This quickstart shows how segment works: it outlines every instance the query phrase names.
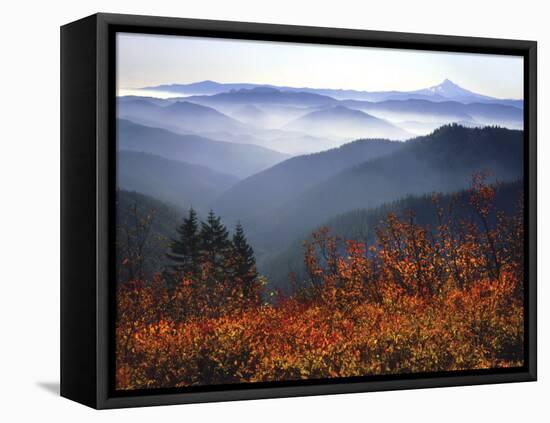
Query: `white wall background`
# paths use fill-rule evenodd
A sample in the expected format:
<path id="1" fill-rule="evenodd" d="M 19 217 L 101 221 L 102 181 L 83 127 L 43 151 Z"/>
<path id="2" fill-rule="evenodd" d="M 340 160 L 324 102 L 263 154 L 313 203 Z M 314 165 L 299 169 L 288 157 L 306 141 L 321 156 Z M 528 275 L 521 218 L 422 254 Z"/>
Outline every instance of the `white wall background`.
<path id="1" fill-rule="evenodd" d="M 545 2 L 534 0 L 513 1 L 503 0 L 458 0 L 446 2 L 439 0 L 336 1 L 260 0 L 221 0 L 179 1 L 159 0 L 31 1 L 3 2 L 1 30 L 0 103 L 2 114 L 0 137 L 0 264 L 0 420 L 5 422 L 24 421 L 147 421 L 292 422 L 377 421 L 468 422 L 548 421 L 550 410 L 548 403 L 550 371 L 545 356 L 549 349 L 548 325 L 550 317 L 547 283 L 550 273 L 549 226 L 545 217 L 549 216 L 550 148 L 548 116 L 550 112 L 550 33 Z M 59 375 L 59 26 L 98 11 L 350 28 L 538 40 L 539 46 L 539 382 L 530 383 L 361 394 L 164 407 L 96 412 L 56 396 Z"/>

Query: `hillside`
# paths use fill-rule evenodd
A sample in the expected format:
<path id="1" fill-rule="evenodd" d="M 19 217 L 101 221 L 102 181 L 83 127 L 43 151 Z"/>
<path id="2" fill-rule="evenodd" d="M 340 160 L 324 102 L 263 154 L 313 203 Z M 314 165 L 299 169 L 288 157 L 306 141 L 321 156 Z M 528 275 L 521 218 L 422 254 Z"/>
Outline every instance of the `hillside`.
<path id="1" fill-rule="evenodd" d="M 383 225 L 389 213 L 394 213 L 400 218 L 406 218 L 408 211 L 413 211 L 417 224 L 434 226 L 438 224 L 438 219 L 435 205 L 431 194 L 416 196 L 408 196 L 392 202 L 383 204 L 377 207 L 368 209 L 356 209 L 334 217 L 324 222 L 319 226 L 330 228 L 330 233 L 342 239 L 364 242 L 368 245 L 373 245 L 376 241 L 376 228 Z M 288 286 L 288 274 L 293 271 L 299 280 L 303 279 L 305 270 L 303 259 L 303 241 L 310 238 L 311 230 L 300 235 L 285 249 L 281 252 L 265 258 L 259 265 L 260 270 L 268 279 L 272 288 L 276 287 L 284 289 Z M 503 183 L 497 190 L 494 205 L 496 209 L 509 215 L 513 215 L 523 188 L 523 182 L 517 182 Z M 468 194 L 465 190 L 458 193 L 438 195 L 439 206 L 448 211 L 452 199 L 453 202 L 453 211 L 456 218 L 476 219 L 472 214 L 472 210 L 468 202 Z"/>
<path id="2" fill-rule="evenodd" d="M 240 178 L 246 177 L 270 167 L 286 159 L 288 155 L 255 145 L 232 143 L 212 140 L 207 138 L 194 135 L 186 135 L 178 134 L 162 129 L 141 125 L 120 118 L 117 122 L 117 146 L 119 150 L 127 150 L 150 153 L 169 159 L 180 160 L 188 163 L 206 166 L 213 170 Z"/>
<path id="3" fill-rule="evenodd" d="M 258 231 L 257 241 L 268 250 L 283 246 L 298 234 L 336 215 L 358 208 L 372 208 L 408 195 L 417 195 L 435 191 L 448 192 L 464 189 L 473 173 L 481 171 L 490 171 L 492 180 L 511 181 L 523 176 L 523 162 L 517 158 L 523 155 L 523 132 L 497 128 L 467 128 L 455 125 L 440 128 L 431 135 L 410 140 L 402 148 L 391 154 L 349 168 L 314 186 L 277 208 L 255 220 L 254 226 Z"/>
<path id="4" fill-rule="evenodd" d="M 326 108 L 309 113 L 284 126 L 284 130 L 292 130 L 312 134 L 316 136 L 321 136 L 337 138 L 349 138 L 353 139 L 362 138 L 383 138 L 397 140 L 402 140 L 412 137 L 409 133 L 382 119 L 377 118 L 361 111 L 351 109 L 340 105 L 334 107 Z"/>
<path id="5" fill-rule="evenodd" d="M 250 125 L 256 127 L 266 127 L 266 128 L 270 126 L 270 118 L 268 114 L 263 111 L 258 107 L 252 104 L 247 104 L 240 107 L 235 110 L 231 113 L 231 117 L 245 124 Z"/>
<path id="6" fill-rule="evenodd" d="M 148 100 L 140 99 L 127 99 L 123 101 L 119 100 L 117 114 L 118 118 L 127 118 L 141 123 L 150 124 L 167 129 L 176 129 L 180 132 L 185 131 L 196 133 L 202 133 L 218 131 L 227 131 L 236 132 L 244 130 L 244 125 L 216 110 L 205 106 L 184 101 L 176 101 L 166 105 L 155 104 Z"/>
<path id="7" fill-rule="evenodd" d="M 211 201 L 238 181 L 236 177 L 217 172 L 207 167 L 174 160 L 170 160 L 157 156 L 145 153 L 126 151 L 119 151 L 117 158 L 117 185 L 120 189 L 139 192 L 180 207 L 185 208 L 192 206 L 199 210 L 205 209 Z"/>
<path id="8" fill-rule="evenodd" d="M 144 244 L 144 271 L 147 277 L 151 277 L 152 273 L 157 272 L 164 267 L 167 262 L 165 255 L 171 239 L 177 234 L 175 230 L 185 212 L 178 207 L 170 206 L 152 197 L 135 192 L 118 189 L 116 195 L 117 259 L 119 281 L 125 281 L 129 275 L 128 266 L 122 264 L 129 251 L 135 251 L 137 238 L 143 234 L 136 234 L 136 219 L 142 219 L 153 213 L 149 232 Z"/>
<path id="9" fill-rule="evenodd" d="M 284 204 L 309 188 L 351 166 L 389 154 L 400 148 L 405 144 L 384 140 L 376 140 L 359 140 L 349 143 L 337 148 L 317 153 L 290 158 L 270 168 L 243 180 L 238 183 L 213 203 L 213 207 L 223 216 L 232 220 L 237 220 L 253 216 L 262 215 Z"/>

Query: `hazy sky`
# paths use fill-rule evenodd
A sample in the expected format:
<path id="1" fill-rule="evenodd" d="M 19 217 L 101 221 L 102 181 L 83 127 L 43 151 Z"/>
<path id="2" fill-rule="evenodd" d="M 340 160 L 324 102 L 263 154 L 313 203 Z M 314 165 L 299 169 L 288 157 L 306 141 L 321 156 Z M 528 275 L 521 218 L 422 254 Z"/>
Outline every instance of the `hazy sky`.
<path id="1" fill-rule="evenodd" d="M 377 91 L 395 90 L 404 91 L 424 88 L 438 84 L 447 78 L 467 89 L 483 94 L 499 98 L 523 98 L 523 59 L 519 57 L 475 54 L 428 52 L 404 50 L 256 41 L 141 34 L 117 34 L 117 67 L 118 89 L 135 88 L 170 83 L 187 83 L 209 80 L 223 82 L 267 84 L 317 88 L 335 88 Z"/>

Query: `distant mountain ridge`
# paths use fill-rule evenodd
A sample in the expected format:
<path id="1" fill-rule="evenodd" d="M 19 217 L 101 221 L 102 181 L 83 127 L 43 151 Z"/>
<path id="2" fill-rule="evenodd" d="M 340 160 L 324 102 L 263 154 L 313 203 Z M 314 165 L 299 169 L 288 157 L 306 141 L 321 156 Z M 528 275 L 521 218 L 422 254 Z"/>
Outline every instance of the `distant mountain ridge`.
<path id="1" fill-rule="evenodd" d="M 224 103 L 239 104 L 260 104 L 265 103 L 272 104 L 300 106 L 320 106 L 329 104 L 333 104 L 337 102 L 334 98 L 316 93 L 304 91 L 289 91 L 273 87 L 259 86 L 258 87 L 246 88 L 210 95 L 194 96 L 186 97 L 187 101 L 213 106 Z"/>
<path id="2" fill-rule="evenodd" d="M 483 101 L 490 100 L 494 100 L 494 98 L 476 93 L 472 91 L 463 88 L 448 79 L 446 79 L 441 83 L 428 88 L 411 92 L 414 93 L 430 96 L 430 95 L 439 96 L 457 101 L 461 99 L 465 102 Z"/>
<path id="3" fill-rule="evenodd" d="M 188 95 L 213 95 L 232 90 L 249 89 L 264 85 L 249 83 L 221 83 L 209 80 L 186 84 L 180 84 L 176 83 L 170 84 L 162 84 L 157 86 L 145 87 L 141 88 L 142 90 L 153 91 L 161 90 L 174 93 L 184 93 Z"/>
<path id="4" fill-rule="evenodd" d="M 311 134 L 318 136 L 339 137 L 346 137 L 351 139 L 368 138 L 382 138 L 394 140 L 403 140 L 413 137 L 410 133 L 382 119 L 373 116 L 368 113 L 338 105 L 333 107 L 324 108 L 310 113 L 297 119 L 283 127 L 283 129 L 298 131 Z"/>
<path id="5" fill-rule="evenodd" d="M 501 126 L 511 129 L 523 129 L 524 114 L 522 109 L 509 104 L 494 103 L 489 97 L 464 89 L 448 79 L 441 84 L 404 95 L 392 91 L 386 100 L 379 101 L 350 99 L 339 100 L 319 92 L 300 91 L 293 89 L 246 85 L 216 94 L 202 95 L 165 99 L 159 99 L 135 96 L 119 98 L 117 104 L 117 117 L 183 134 L 192 134 L 227 142 L 252 144 L 293 155 L 317 152 L 336 147 L 352 140 L 362 138 L 381 138 L 404 140 L 420 135 L 426 135 L 440 126 L 452 123 L 459 123 L 467 127 Z M 221 88 L 224 84 L 209 82 L 197 87 Z"/>
<path id="6" fill-rule="evenodd" d="M 283 86 L 268 84 L 240 83 L 221 83 L 213 81 L 204 81 L 188 84 L 164 84 L 156 86 L 142 88 L 143 92 L 160 90 L 183 95 L 214 95 L 234 90 L 253 89 L 258 87 L 275 88 L 284 91 L 300 91 L 328 96 L 338 100 L 347 99 L 374 101 L 416 99 L 423 99 L 437 102 L 451 100 L 467 103 L 477 102 L 503 104 L 523 108 L 523 99 L 501 99 L 473 92 L 464 88 L 446 78 L 439 84 L 421 89 L 409 91 L 365 91 L 349 89 L 337 89 Z"/>
<path id="7" fill-rule="evenodd" d="M 418 120 L 426 122 L 444 122 L 451 123 L 465 122 L 482 126 L 503 125 L 511 129 L 523 129 L 523 110 L 509 105 L 482 103 L 464 103 L 457 101 L 447 101 L 435 102 L 417 99 L 408 99 L 406 100 L 387 100 L 379 102 L 370 102 L 354 100 L 344 100 L 339 102 L 347 107 L 363 111 L 377 117 L 391 121 L 398 120 Z"/>
<path id="8" fill-rule="evenodd" d="M 222 99 L 221 103 L 215 100 L 217 96 L 207 97 L 209 105 L 214 97 L 215 108 L 207 105 L 178 99 L 162 100 L 152 98 L 132 96 L 128 97 L 119 97 L 117 103 L 117 117 L 123 119 L 151 127 L 161 128 L 178 134 L 202 136 L 210 139 L 239 144 L 251 144 L 286 154 L 301 154 L 309 152 L 321 151 L 335 146 L 335 141 L 313 136 L 308 134 L 281 130 L 276 128 L 271 129 L 261 126 L 274 117 L 269 113 L 265 113 L 252 103 L 248 103 L 248 92 L 243 102 L 240 93 L 235 104 L 230 98 Z M 300 116 L 310 111 L 308 107 L 283 106 L 268 104 L 276 109 L 280 107 L 286 111 L 291 110 L 291 116 Z M 263 93 L 259 96 L 268 102 L 273 93 Z M 290 99 L 303 96 L 293 93 L 282 96 Z M 306 94 L 305 98 L 316 98 L 321 96 Z M 275 97 L 274 102 L 280 97 L 280 92 Z M 257 98 L 257 94 L 252 94 L 253 98 Z M 329 102 L 336 102 L 331 98 Z M 229 116 L 233 114 L 236 118 Z"/>
<path id="9" fill-rule="evenodd" d="M 237 132 L 245 130 L 245 126 L 241 123 L 212 108 L 186 101 L 176 101 L 164 104 L 154 103 L 143 99 L 139 99 L 122 101 L 119 99 L 117 107 L 117 117 L 121 118 L 138 119 L 143 123 L 168 128 L 172 127 L 181 130 L 185 130 L 195 132 L 211 132 L 220 130 Z"/>

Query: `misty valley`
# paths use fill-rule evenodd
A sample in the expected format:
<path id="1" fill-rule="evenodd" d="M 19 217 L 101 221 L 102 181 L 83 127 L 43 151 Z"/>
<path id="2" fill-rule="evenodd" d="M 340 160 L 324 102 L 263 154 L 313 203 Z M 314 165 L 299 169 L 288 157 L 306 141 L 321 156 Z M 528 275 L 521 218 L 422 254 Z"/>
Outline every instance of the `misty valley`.
<path id="1" fill-rule="evenodd" d="M 523 350 L 523 101 L 482 96 L 445 79 L 440 85 L 413 91 L 368 91 L 308 88 L 254 84 L 227 84 L 211 81 L 145 87 L 117 97 L 117 184 L 116 188 L 117 264 L 117 386 L 121 389 L 183 386 L 519 366 L 522 362 Z M 165 98 L 154 96 L 159 92 L 171 94 Z"/>
<path id="2" fill-rule="evenodd" d="M 202 219 L 212 209 L 230 229 L 241 222 L 254 249 L 260 273 L 272 275 L 268 284 L 273 288 L 284 288 L 289 273 L 304 270 L 295 260 L 283 262 L 289 248 L 307 237 L 312 231 L 336 218 L 345 219 L 359 231 L 373 232 L 377 222 L 373 221 L 366 227 L 352 217 L 362 210 L 378 208 L 404 198 L 435 192 L 450 193 L 467 188 L 469 179 L 475 172 L 488 171 L 492 181 L 518 181 L 522 176 L 523 135 L 521 130 L 523 114 L 520 104 L 483 98 L 446 81 L 439 86 L 415 93 L 389 93 L 378 102 L 367 101 L 375 96 L 367 93 L 338 94 L 339 99 L 328 96 L 326 91 L 283 89 L 262 86 L 204 83 L 158 87 L 164 91 L 171 90 L 188 96 L 167 99 L 127 96 L 118 98 L 117 121 L 119 214 L 136 202 L 143 214 L 147 205 L 156 210 L 160 201 L 176 219 L 156 223 L 147 244 L 151 251 L 143 260 L 170 265 L 165 256 L 179 221 L 192 207 Z M 165 243 L 152 246 L 154 239 L 165 239 Z M 406 131 L 414 121 L 416 133 Z M 162 270 L 146 263 L 150 271 Z"/>

